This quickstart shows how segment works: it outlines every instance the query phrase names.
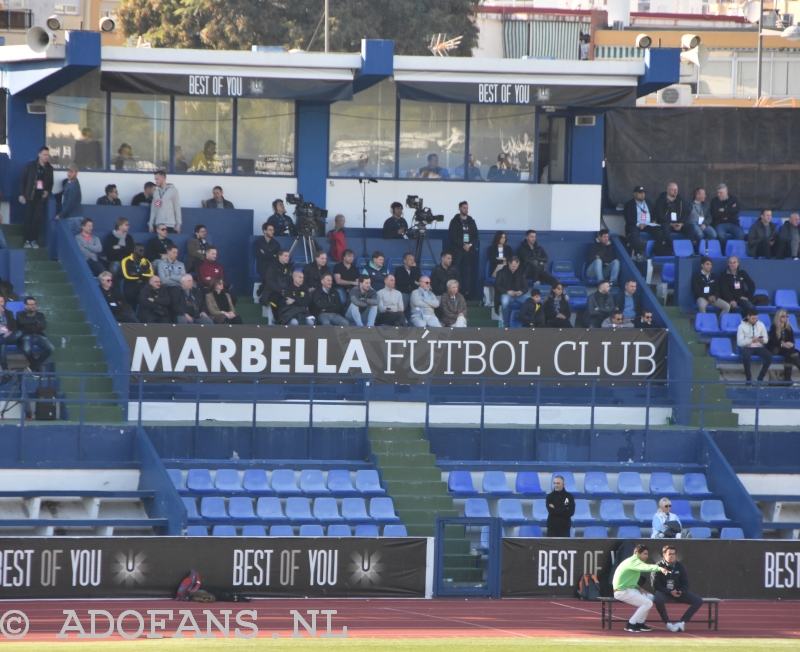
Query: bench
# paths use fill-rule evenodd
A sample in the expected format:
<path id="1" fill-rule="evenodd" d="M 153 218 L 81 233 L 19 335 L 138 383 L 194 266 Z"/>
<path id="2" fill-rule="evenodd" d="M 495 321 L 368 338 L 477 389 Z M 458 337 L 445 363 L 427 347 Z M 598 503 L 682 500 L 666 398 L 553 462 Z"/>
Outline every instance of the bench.
<path id="1" fill-rule="evenodd" d="M 703 598 L 703 603 L 708 605 L 708 615 L 707 620 L 698 620 L 695 618 L 689 622 L 696 623 L 707 623 L 709 631 L 712 627 L 716 632 L 718 629 L 718 613 L 719 605 L 723 600 L 716 598 Z M 613 620 L 612 613 L 614 603 L 624 604 L 612 597 L 601 597 L 598 599 L 601 603 L 601 616 L 602 628 L 606 629 L 606 623 L 611 631 Z M 617 622 L 627 622 L 627 619 L 618 618 Z M 660 620 L 650 620 L 645 622 L 662 622 Z"/>

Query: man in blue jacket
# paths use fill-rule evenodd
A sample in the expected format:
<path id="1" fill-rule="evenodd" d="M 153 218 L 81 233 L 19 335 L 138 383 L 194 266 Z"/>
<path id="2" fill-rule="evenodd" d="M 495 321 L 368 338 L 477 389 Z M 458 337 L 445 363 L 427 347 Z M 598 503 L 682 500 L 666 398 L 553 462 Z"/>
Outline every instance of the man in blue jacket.
<path id="1" fill-rule="evenodd" d="M 67 182 L 63 189 L 62 204 L 61 212 L 55 216 L 56 220 L 63 219 L 69 223 L 72 230 L 76 234 L 80 232 L 80 225 L 82 218 L 81 204 L 82 198 L 80 184 L 78 180 L 78 166 L 72 162 L 67 168 Z"/>

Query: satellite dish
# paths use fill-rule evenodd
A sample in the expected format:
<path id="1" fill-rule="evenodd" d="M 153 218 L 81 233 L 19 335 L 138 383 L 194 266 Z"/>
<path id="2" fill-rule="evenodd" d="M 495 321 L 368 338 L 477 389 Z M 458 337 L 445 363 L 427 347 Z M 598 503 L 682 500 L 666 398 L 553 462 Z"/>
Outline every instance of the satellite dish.
<path id="1" fill-rule="evenodd" d="M 753 24 L 759 23 L 761 16 L 761 8 L 759 2 L 747 1 L 742 8 L 743 14 L 747 21 Z"/>
<path id="2" fill-rule="evenodd" d="M 800 41 L 800 25 L 794 25 L 789 27 L 788 27 L 781 33 L 781 37 L 791 42 Z"/>

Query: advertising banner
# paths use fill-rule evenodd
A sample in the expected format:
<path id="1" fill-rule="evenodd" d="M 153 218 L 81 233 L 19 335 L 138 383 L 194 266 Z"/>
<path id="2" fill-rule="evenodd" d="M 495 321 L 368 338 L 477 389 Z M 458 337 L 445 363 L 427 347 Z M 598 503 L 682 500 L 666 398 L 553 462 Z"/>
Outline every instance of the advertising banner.
<path id="1" fill-rule="evenodd" d="M 131 350 L 131 373 L 220 374 L 255 374 L 282 377 L 318 375 L 373 377 L 383 382 L 407 384 L 420 383 L 431 377 L 459 379 L 493 379 L 650 380 L 666 378 L 667 334 L 665 330 L 535 329 L 445 329 L 338 327 L 294 328 L 243 326 L 234 328 L 162 325 L 121 324 L 120 328 Z"/>
<path id="2" fill-rule="evenodd" d="M 428 540 L 424 538 L 278 538 L 219 537 L 199 538 L 169 537 L 43 538 L 0 538 L 0 592 L 4 599 L 47 598 L 173 597 L 182 579 L 193 569 L 201 574 L 203 587 L 261 597 L 425 597 Z"/>

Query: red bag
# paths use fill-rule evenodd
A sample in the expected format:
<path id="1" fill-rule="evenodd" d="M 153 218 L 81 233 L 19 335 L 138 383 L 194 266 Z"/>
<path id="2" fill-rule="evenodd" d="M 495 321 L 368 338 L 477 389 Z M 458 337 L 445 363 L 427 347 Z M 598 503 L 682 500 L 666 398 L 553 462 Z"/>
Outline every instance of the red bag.
<path id="1" fill-rule="evenodd" d="M 193 570 L 181 582 L 177 590 L 175 599 L 179 601 L 189 601 L 194 593 L 200 589 L 201 583 L 201 578 L 199 573 Z"/>

